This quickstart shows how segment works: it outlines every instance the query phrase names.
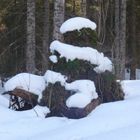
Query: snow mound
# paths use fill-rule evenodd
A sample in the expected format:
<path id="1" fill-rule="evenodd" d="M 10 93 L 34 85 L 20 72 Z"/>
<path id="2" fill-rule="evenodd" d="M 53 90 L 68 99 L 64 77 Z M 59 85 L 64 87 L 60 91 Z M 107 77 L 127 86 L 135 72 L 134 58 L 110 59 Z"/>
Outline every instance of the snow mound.
<path id="1" fill-rule="evenodd" d="M 19 140 L 17 139 L 24 140 L 63 140 L 113 140 L 139 140 L 140 138 L 140 94 L 139 90 L 140 86 L 140 80 L 123 81 L 123 90 L 129 92 L 126 100 L 122 101 L 113 102 L 102 104 L 99 106 L 85 118 L 76 120 L 72 119 L 68 119 L 65 117 L 50 117 L 44 119 L 36 116 L 34 110 L 22 111 L 23 112 L 17 111 L 13 111 L 9 109 L 4 107 L 1 103 L 6 101 L 1 98 L 0 101 L 0 134 L 1 140 Z M 128 90 L 131 88 L 131 91 Z"/>
<path id="2" fill-rule="evenodd" d="M 92 21 L 86 18 L 80 17 L 76 17 L 69 19 L 62 24 L 60 28 L 60 31 L 61 33 L 65 33 L 69 31 L 79 30 L 83 28 L 89 28 L 93 30 L 97 29 L 96 28 L 96 24 Z"/>
<path id="3" fill-rule="evenodd" d="M 54 53 L 55 51 L 59 53 L 60 54 L 60 58 L 64 57 L 68 60 L 66 61 L 70 60 L 72 61 L 76 59 L 89 61 L 92 65 L 93 64 L 98 66 L 93 69 L 98 73 L 101 73 L 107 71 L 105 70 L 112 71 L 112 63 L 110 59 L 104 56 L 104 54 L 99 52 L 95 49 L 88 47 L 80 47 L 67 44 L 63 43 L 60 43 L 62 42 L 55 40 L 57 41 L 53 41 L 50 46 L 51 53 Z"/>
<path id="4" fill-rule="evenodd" d="M 71 96 L 67 99 L 66 104 L 68 107 L 72 107 L 83 108 L 88 104 L 91 102 L 91 98 L 86 95 L 84 94 L 86 93 L 79 92 L 81 93 L 77 93 Z"/>
<path id="5" fill-rule="evenodd" d="M 34 109 L 39 117 L 41 117 L 45 118 L 48 113 L 50 113 L 50 112 L 49 108 L 45 106 L 46 107 L 42 106 L 37 105 L 37 106 L 34 107 Z"/>
<path id="6" fill-rule="evenodd" d="M 75 94 L 71 96 L 67 99 L 66 104 L 69 107 L 74 107 L 83 108 L 88 104 L 90 103 L 92 99 L 94 99 L 98 98 L 98 94 L 96 93 L 96 89 L 94 84 L 95 83 L 89 80 L 77 80 L 71 83 L 66 83 L 65 87 L 67 91 L 68 90 L 71 90 L 77 93 L 75 93 Z"/>
<path id="7" fill-rule="evenodd" d="M 6 107 L 6 109 L 9 105 L 9 100 L 3 96 L 1 94 L 0 96 L 0 106 Z"/>
<path id="8" fill-rule="evenodd" d="M 60 82 L 62 86 L 64 86 L 66 82 L 67 78 L 65 75 L 63 75 L 60 73 L 49 70 L 47 70 L 44 76 L 44 78 L 48 85 L 50 83 L 55 84 L 56 82 Z"/>
<path id="9" fill-rule="evenodd" d="M 43 77 L 41 76 L 36 75 L 27 73 L 21 73 L 19 74 L 18 74 L 7 81 L 4 86 L 6 92 L 7 91 L 11 91 L 15 89 L 16 88 L 24 89 L 25 90 L 33 93 L 37 95 L 41 96 L 43 91 L 45 88 L 45 81 Z"/>
<path id="10" fill-rule="evenodd" d="M 132 97 L 139 96 L 140 94 L 140 88 L 139 90 L 140 84 L 140 80 L 123 80 L 125 81 L 121 81 L 121 85 L 123 90 L 125 94 L 125 99 Z"/>

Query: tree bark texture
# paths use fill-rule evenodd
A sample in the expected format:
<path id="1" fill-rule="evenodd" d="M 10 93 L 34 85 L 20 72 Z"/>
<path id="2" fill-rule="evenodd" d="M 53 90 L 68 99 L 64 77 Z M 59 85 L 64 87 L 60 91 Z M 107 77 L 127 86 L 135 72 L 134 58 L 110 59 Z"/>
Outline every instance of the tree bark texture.
<path id="1" fill-rule="evenodd" d="M 92 11 L 93 11 L 93 13 L 97 26 L 97 38 L 98 36 L 97 46 L 98 50 L 103 51 L 105 50 L 105 41 L 107 33 L 107 28 L 106 30 L 107 25 L 107 21 L 109 6 L 109 0 L 97 0 L 99 1 L 93 0 L 94 7 Z M 91 1 L 87 0 L 87 7 L 89 7 L 90 3 L 90 2 Z"/>
<path id="2" fill-rule="evenodd" d="M 49 0 L 44 0 L 44 23 L 43 38 L 43 48 L 42 57 L 43 55 L 42 68 L 43 72 L 44 72 L 48 69 L 49 65 L 49 29 L 50 25 L 49 20 L 50 13 L 49 15 L 50 10 L 48 9 L 50 9 Z"/>
<path id="3" fill-rule="evenodd" d="M 60 27 L 64 21 L 65 13 L 65 0 L 55 0 L 54 5 L 54 15 L 53 22 L 54 26 L 53 33 L 53 40 L 58 40 L 63 41 L 63 36 L 60 32 Z"/>
<path id="4" fill-rule="evenodd" d="M 132 61 L 130 65 L 130 71 L 131 69 L 130 75 L 130 79 L 132 80 L 136 79 L 136 75 L 137 61 L 137 57 L 136 59 L 137 55 L 137 50 L 136 45 L 137 47 L 136 38 L 136 13 L 135 8 L 136 4 L 135 0 L 130 0 L 131 4 L 130 10 L 129 13 L 130 18 L 128 19 L 132 22 L 130 23 L 129 24 L 129 43 L 131 44 L 128 44 L 131 49 L 131 50 L 130 54 L 131 52 Z"/>
<path id="5" fill-rule="evenodd" d="M 115 0 L 115 73 L 118 79 L 123 80 L 125 77 L 125 60 L 126 44 L 126 0 Z"/>
<path id="6" fill-rule="evenodd" d="M 35 49 L 36 45 L 35 40 L 35 0 L 27 0 L 27 39 L 26 54 L 26 68 L 27 72 L 31 73 L 35 73 Z"/>
<path id="7" fill-rule="evenodd" d="M 87 15 L 87 0 L 81 0 L 81 15 L 84 17 L 88 16 Z"/>

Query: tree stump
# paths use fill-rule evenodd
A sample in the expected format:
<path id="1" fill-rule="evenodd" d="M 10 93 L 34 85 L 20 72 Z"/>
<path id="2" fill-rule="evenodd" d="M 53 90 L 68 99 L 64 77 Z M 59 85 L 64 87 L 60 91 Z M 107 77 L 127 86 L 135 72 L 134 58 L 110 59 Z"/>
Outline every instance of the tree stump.
<path id="1" fill-rule="evenodd" d="M 46 117 L 56 116 L 60 117 L 64 117 L 64 116 L 68 118 L 77 119 L 82 118 L 86 116 L 94 109 L 100 104 L 100 100 L 99 99 L 95 99 L 84 108 L 78 108 L 74 107 L 70 108 L 66 106 L 66 101 L 68 98 L 69 97 L 75 93 L 73 91 L 69 91 L 65 90 L 65 89 L 60 83 L 56 83 L 53 85 L 54 84 L 49 84 L 45 91 L 43 93 L 43 97 L 40 103 L 41 105 L 49 107 L 51 112 L 49 114 L 48 113 Z"/>
<path id="2" fill-rule="evenodd" d="M 36 95 L 28 91 L 26 91 L 22 89 L 15 88 L 13 91 L 11 91 L 3 93 L 4 94 L 9 94 L 10 96 L 9 104 L 9 108 L 10 108 L 17 111 L 27 110 L 32 109 L 36 104 L 37 106 L 38 101 L 37 103 L 38 95 Z"/>

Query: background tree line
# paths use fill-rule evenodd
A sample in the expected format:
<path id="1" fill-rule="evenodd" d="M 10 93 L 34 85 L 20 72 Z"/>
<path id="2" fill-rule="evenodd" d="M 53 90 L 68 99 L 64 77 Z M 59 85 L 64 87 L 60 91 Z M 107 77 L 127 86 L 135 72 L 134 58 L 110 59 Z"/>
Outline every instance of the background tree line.
<path id="1" fill-rule="evenodd" d="M 73 0 L 12 0 L 1 0 L 0 9 L 0 75 L 7 76 L 26 71 L 33 73 L 44 73 L 45 70 L 52 68 L 48 58 L 49 56 L 49 46 L 50 42 L 56 39 L 66 42 L 71 43 L 77 41 L 79 45 L 92 46 L 98 50 L 103 52 L 113 61 L 114 65 L 114 71 L 118 78 L 124 79 L 124 68 L 126 67 L 131 69 L 131 79 L 135 79 L 135 69 L 140 67 L 139 55 L 140 51 L 140 31 L 139 27 L 140 19 L 140 0 Z M 80 16 L 89 18 L 97 23 L 97 27 L 96 33 L 91 33 L 90 37 L 86 31 L 81 31 L 85 33 L 84 40 L 75 36 L 73 38 L 67 37 L 67 34 L 63 36 L 60 34 L 59 29 L 61 25 L 65 20 L 76 16 Z"/>

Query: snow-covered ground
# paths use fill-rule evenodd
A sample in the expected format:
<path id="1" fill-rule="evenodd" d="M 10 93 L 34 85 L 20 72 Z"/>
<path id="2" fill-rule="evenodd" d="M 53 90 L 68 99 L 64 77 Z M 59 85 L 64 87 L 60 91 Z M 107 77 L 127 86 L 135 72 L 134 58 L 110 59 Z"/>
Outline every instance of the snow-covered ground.
<path id="1" fill-rule="evenodd" d="M 126 94 L 125 100 L 121 101 L 103 104 L 99 106 L 94 110 L 90 114 L 90 115 L 84 118 L 78 120 L 68 119 L 64 117 L 61 118 L 57 117 L 51 117 L 46 119 L 41 116 L 37 117 L 37 116 L 34 110 L 19 112 L 13 111 L 8 109 L 8 100 L 4 96 L 0 95 L 0 139 L 3 140 L 47 140 L 104 140 L 139 140 L 140 138 L 140 99 L 140 89 L 139 91 L 140 84 L 140 80 L 130 81 L 122 81 L 123 88 Z M 37 114 L 41 113 L 36 109 Z M 3 89 L 0 90 L 1 92 Z"/>

